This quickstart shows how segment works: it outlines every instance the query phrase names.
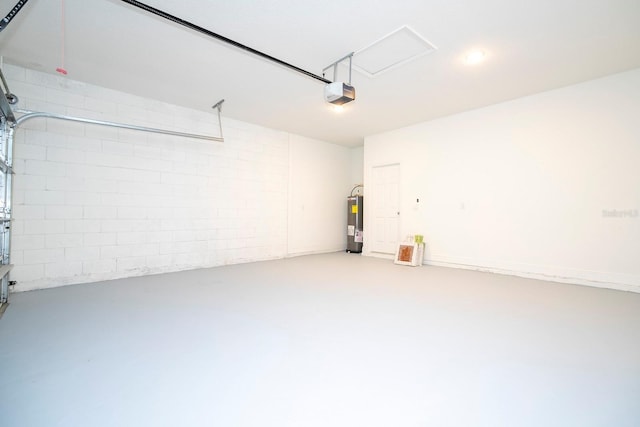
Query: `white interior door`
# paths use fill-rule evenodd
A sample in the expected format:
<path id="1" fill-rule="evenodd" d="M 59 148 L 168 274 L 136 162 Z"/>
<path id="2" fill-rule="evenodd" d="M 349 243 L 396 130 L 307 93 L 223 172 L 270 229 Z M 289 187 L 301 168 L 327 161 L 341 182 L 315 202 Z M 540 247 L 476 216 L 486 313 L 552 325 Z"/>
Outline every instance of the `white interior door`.
<path id="1" fill-rule="evenodd" d="M 399 230 L 400 206 L 399 196 L 400 170 L 400 164 L 389 165 L 374 167 L 372 175 L 373 181 L 373 192 L 372 197 L 374 205 L 373 213 L 372 246 L 371 251 L 388 254 L 394 254 L 397 246 Z"/>

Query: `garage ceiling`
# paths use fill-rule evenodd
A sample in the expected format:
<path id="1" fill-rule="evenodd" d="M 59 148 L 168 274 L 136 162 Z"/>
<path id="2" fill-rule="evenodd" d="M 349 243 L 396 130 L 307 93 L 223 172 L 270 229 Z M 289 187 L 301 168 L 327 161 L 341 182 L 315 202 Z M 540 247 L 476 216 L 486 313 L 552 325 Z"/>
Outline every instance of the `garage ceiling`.
<path id="1" fill-rule="evenodd" d="M 340 113 L 333 112 L 323 100 L 323 83 L 152 15 L 119 0 L 65 0 L 65 66 L 69 78 L 205 111 L 220 99 L 225 98 L 224 116 L 348 146 L 360 146 L 365 136 L 440 117 L 640 67 L 640 3 L 636 0 L 544 0 L 534 1 L 492 0 L 456 0 L 337 1 L 259 0 L 215 1 L 207 0 L 146 0 L 147 4 L 316 74 L 349 52 L 361 50 L 405 25 L 438 49 L 373 77 L 354 70 L 352 82 L 358 97 Z M 61 0 L 31 0 L 0 35 L 0 52 L 7 62 L 53 74 L 61 64 Z M 463 58 L 471 49 L 483 49 L 486 60 L 475 66 L 466 65 Z M 0 15 L 5 16 L 18 0 L 1 0 Z M 347 68 L 340 67 L 338 77 L 347 78 Z"/>

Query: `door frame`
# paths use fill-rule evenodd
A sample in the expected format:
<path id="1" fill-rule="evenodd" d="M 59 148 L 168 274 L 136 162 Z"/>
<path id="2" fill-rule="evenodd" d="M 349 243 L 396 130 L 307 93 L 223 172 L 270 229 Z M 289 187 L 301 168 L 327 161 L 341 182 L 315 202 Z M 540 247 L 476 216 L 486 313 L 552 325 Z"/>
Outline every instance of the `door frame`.
<path id="1" fill-rule="evenodd" d="M 376 201 L 376 196 L 374 190 L 374 169 L 379 168 L 397 166 L 398 170 L 398 188 L 397 197 L 398 219 L 396 234 L 396 239 L 398 242 L 400 238 L 401 222 L 402 218 L 401 201 L 402 186 L 400 185 L 402 180 L 402 166 L 400 161 L 395 161 L 371 165 L 369 175 L 371 184 L 368 187 L 365 183 L 365 190 L 370 187 L 366 195 L 369 200 L 368 203 L 371 208 L 369 209 L 365 209 L 365 213 L 368 212 L 368 217 L 365 221 L 365 223 L 370 225 L 365 233 L 365 245 L 367 241 L 372 242 L 375 237 L 373 224 L 374 222 L 374 208 Z M 368 244 L 363 251 L 368 255 L 392 259 L 394 256 L 394 252 L 381 252 L 373 250 L 372 244 Z"/>

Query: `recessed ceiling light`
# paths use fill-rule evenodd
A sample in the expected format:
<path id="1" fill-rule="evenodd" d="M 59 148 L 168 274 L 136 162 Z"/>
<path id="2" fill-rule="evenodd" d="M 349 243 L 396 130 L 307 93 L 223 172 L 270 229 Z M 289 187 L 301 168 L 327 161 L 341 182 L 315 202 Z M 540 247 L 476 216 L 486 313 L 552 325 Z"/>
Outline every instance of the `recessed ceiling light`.
<path id="1" fill-rule="evenodd" d="M 465 64 L 470 65 L 475 65 L 480 63 L 485 60 L 486 55 L 484 51 L 480 50 L 476 50 L 469 52 L 465 57 L 465 61 L 464 59 Z"/>
<path id="2" fill-rule="evenodd" d="M 340 113 L 344 111 L 344 109 L 345 109 L 343 105 L 333 105 L 333 103 L 330 107 L 331 110 L 336 113 Z"/>

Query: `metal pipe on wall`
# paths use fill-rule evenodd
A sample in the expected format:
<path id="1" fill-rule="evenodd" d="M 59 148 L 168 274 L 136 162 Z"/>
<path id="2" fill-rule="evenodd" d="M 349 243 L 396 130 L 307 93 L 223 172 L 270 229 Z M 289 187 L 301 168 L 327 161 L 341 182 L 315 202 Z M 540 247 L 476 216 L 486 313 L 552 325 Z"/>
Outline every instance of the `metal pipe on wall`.
<path id="1" fill-rule="evenodd" d="M 47 118 L 91 124 L 127 129 L 132 130 L 176 136 L 196 139 L 200 139 L 221 142 L 225 142 L 223 137 L 195 134 L 140 126 L 107 121 L 83 118 L 44 112 L 34 112 L 26 110 L 17 110 L 15 112 L 26 113 L 16 120 L 12 127 L 16 127 L 28 120 L 36 118 Z M 219 110 L 218 110 L 218 116 L 220 120 Z"/>

